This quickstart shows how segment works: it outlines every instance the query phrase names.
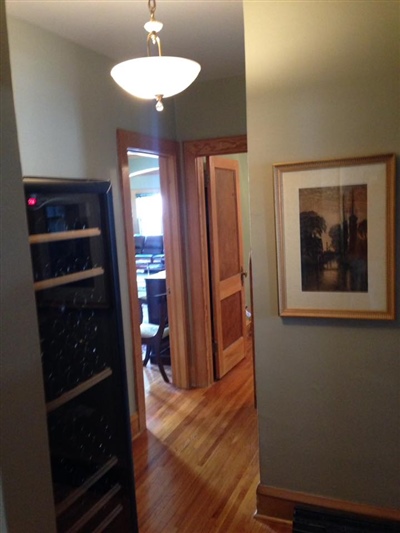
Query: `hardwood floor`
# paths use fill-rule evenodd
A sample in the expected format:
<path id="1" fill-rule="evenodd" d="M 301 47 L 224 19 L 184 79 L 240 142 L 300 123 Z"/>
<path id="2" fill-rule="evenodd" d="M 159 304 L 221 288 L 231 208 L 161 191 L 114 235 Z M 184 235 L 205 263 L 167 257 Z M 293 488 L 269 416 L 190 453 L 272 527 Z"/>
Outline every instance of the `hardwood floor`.
<path id="1" fill-rule="evenodd" d="M 292 529 L 285 525 L 269 526 L 253 518 L 256 507 L 256 488 L 259 481 L 257 420 L 253 392 L 253 373 L 251 356 L 247 355 L 244 361 L 210 388 L 179 391 L 161 379 L 155 366 L 144 369 L 145 375 L 147 418 L 147 431 L 135 439 L 133 446 L 135 467 L 136 489 L 140 533 L 289 533 Z"/>

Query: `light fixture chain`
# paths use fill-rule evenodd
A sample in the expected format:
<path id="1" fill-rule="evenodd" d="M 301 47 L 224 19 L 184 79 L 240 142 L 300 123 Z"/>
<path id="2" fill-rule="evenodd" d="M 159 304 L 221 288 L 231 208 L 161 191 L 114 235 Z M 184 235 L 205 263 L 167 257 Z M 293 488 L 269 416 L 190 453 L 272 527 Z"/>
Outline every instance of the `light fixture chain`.
<path id="1" fill-rule="evenodd" d="M 148 6 L 152 20 L 154 18 L 156 9 L 156 0 L 148 0 Z"/>

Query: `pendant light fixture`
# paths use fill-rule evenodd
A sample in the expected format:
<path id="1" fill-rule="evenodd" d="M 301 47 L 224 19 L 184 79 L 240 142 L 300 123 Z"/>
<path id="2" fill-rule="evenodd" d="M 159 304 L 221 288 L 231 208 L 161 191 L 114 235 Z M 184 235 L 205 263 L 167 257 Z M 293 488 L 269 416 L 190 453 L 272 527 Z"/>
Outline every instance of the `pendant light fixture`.
<path id="1" fill-rule="evenodd" d="M 163 56 L 161 52 L 161 42 L 158 34 L 164 25 L 155 19 L 156 0 L 147 0 L 150 13 L 150 20 L 143 26 L 148 33 L 147 40 L 147 57 L 142 57 L 125 61 L 114 66 L 110 73 L 114 81 L 130 94 L 136 97 L 144 99 L 155 99 L 157 112 L 163 110 L 163 99 L 178 94 L 187 88 L 196 79 L 202 67 L 196 62 L 185 58 L 169 56 Z M 158 55 L 151 55 L 151 46 L 157 47 Z"/>

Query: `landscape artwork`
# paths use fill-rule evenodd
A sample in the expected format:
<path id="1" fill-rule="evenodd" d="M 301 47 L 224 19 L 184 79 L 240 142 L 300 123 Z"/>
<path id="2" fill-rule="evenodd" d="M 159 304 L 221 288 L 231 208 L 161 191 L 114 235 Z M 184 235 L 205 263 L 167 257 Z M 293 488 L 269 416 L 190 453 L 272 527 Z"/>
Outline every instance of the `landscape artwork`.
<path id="1" fill-rule="evenodd" d="M 338 292 L 368 292 L 368 240 L 367 223 L 368 219 L 367 204 L 367 184 L 358 185 L 299 188 L 300 236 L 301 274 L 301 291 Z"/>

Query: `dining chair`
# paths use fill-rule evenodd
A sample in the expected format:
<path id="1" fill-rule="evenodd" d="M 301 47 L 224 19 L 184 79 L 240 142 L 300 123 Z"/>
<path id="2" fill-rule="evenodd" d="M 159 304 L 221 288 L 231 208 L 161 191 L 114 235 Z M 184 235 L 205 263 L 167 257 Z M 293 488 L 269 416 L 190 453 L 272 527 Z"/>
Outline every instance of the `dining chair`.
<path id="1" fill-rule="evenodd" d="M 166 383 L 170 382 L 165 370 L 161 353 L 165 348 L 169 346 L 169 329 L 168 320 L 167 297 L 166 293 L 163 293 L 145 297 L 139 300 L 140 305 L 141 319 L 140 329 L 142 346 L 146 346 L 146 351 L 142 366 L 146 366 L 151 356 L 154 357 L 163 378 Z M 157 307 L 158 311 L 157 315 L 159 319 L 157 324 L 145 322 L 143 322 L 143 303 L 147 303 L 148 307 Z"/>

